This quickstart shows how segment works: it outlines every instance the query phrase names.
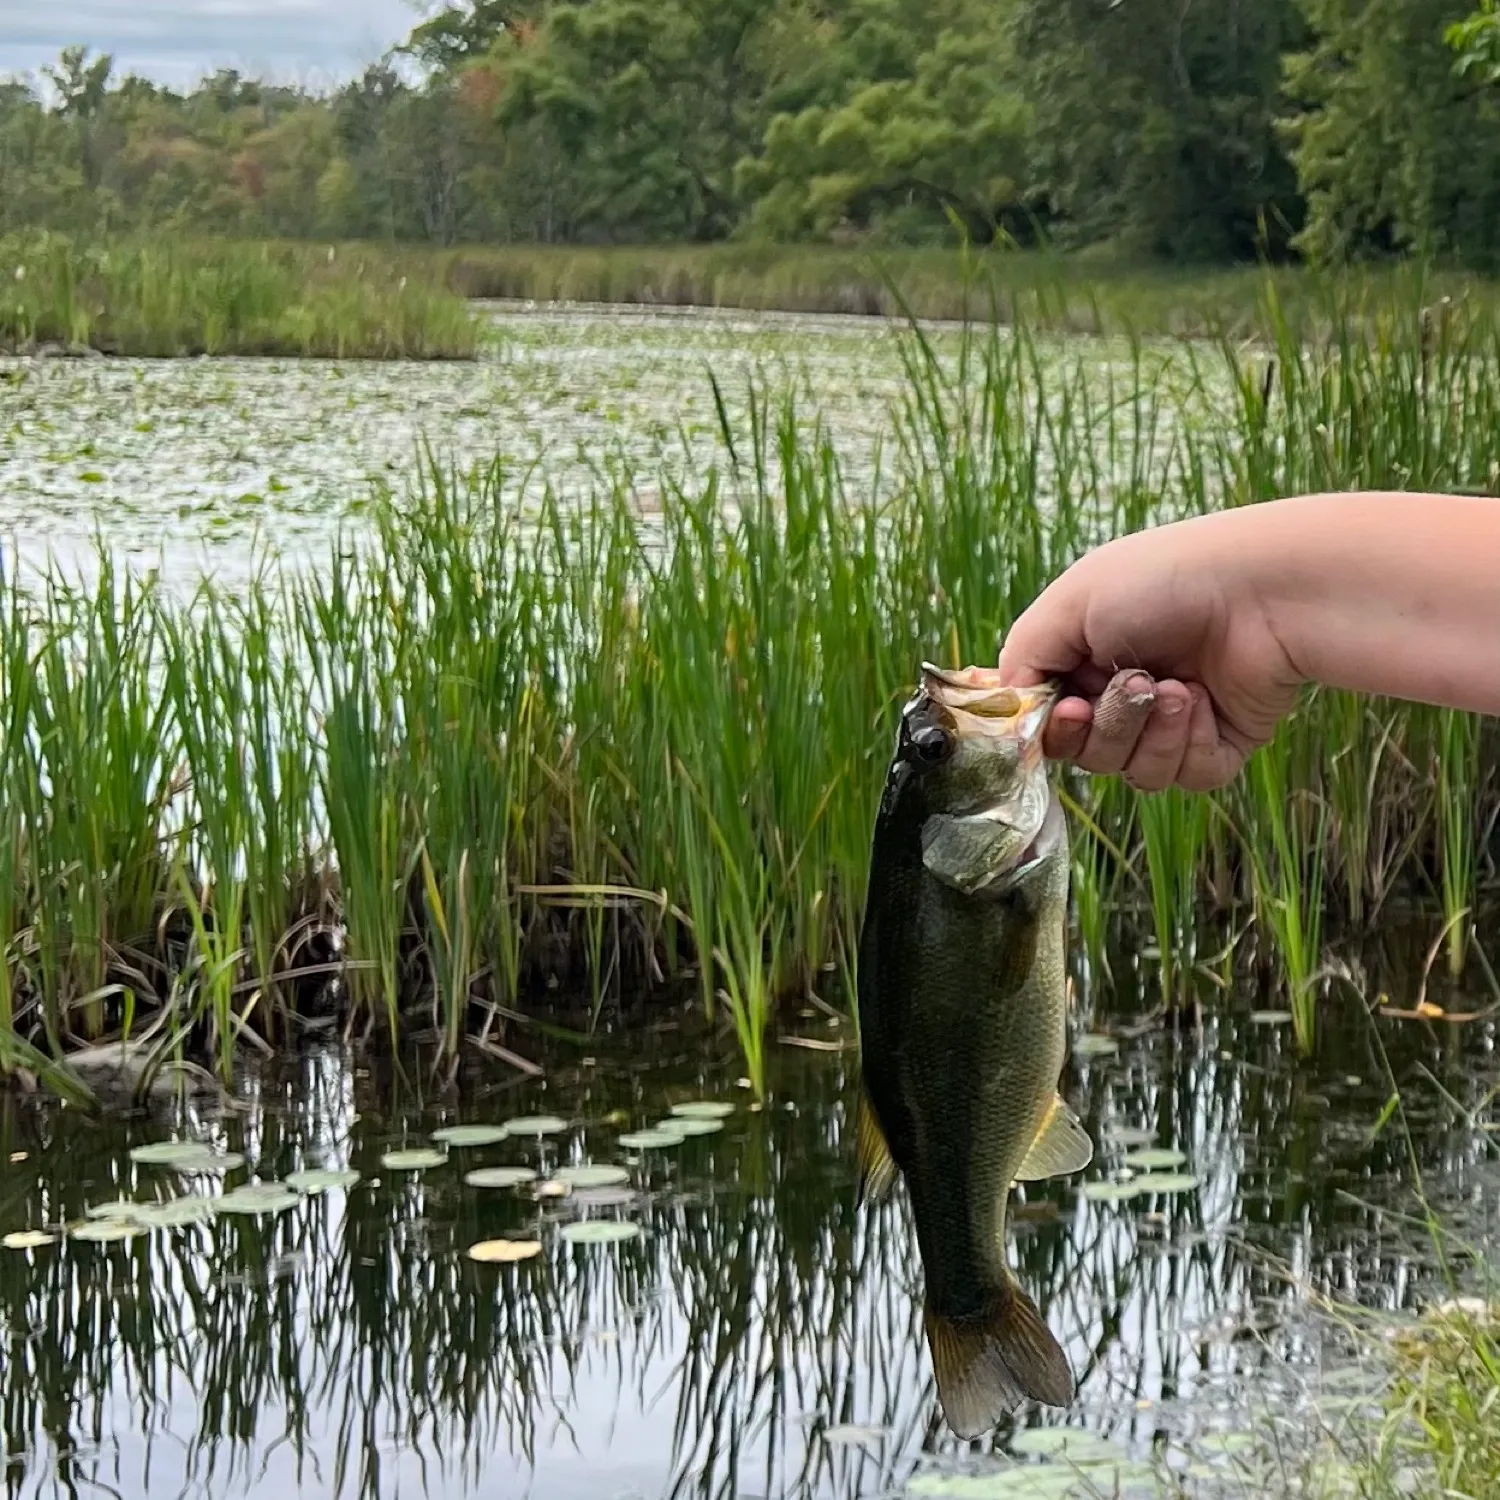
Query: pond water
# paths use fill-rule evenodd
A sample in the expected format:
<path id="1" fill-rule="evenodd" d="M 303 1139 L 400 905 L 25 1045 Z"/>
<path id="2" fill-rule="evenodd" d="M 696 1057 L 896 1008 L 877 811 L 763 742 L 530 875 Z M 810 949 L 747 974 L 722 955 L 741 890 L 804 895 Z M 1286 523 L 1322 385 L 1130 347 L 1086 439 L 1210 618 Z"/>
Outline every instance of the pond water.
<path id="1" fill-rule="evenodd" d="M 1166 1027 L 1125 1001 L 1109 1041 L 1077 1045 L 1063 1084 L 1101 1149 L 1083 1178 L 1019 1192 L 1011 1257 L 1067 1349 L 1081 1388 L 1071 1412 L 1029 1412 L 971 1449 L 939 1421 L 919 1318 L 920 1271 L 902 1199 L 856 1210 L 849 1125 L 855 1062 L 844 1028 L 817 1010 L 793 1017 L 772 1045 L 771 1088 L 759 1107 L 738 1079 L 732 1049 L 683 1010 L 619 1039 L 515 1042 L 544 1064 L 543 1078 L 469 1070 L 450 1088 L 413 1063 L 402 1075 L 325 1048 L 240 1080 L 229 1100 L 108 1125 L 21 1100 L 0 1102 L 0 1231 L 52 1230 L 54 1243 L 0 1252 L 0 1437 L 10 1496 L 88 1495 L 462 1497 L 791 1497 L 1326 1494 L 1296 1489 L 1306 1454 L 1342 1442 L 1382 1377 L 1374 1342 L 1318 1308 L 1324 1299 L 1391 1315 L 1446 1293 L 1415 1209 L 1413 1161 L 1431 1203 L 1472 1246 L 1500 1243 L 1500 1185 L 1485 1132 L 1454 1114 L 1428 1076 L 1472 1110 L 1498 1080 L 1494 1029 L 1372 1021 L 1357 1002 L 1329 1001 L 1316 1056 L 1297 1061 L 1288 1028 L 1244 1000 L 1211 1002 L 1200 1032 Z M 102 1243 L 68 1236 L 94 1208 L 213 1196 L 308 1169 L 357 1170 L 360 1181 Z M 440 1146 L 448 1159 L 426 1168 L 382 1164 L 390 1151 L 432 1149 L 434 1130 L 540 1116 L 555 1120 L 486 1144 Z M 197 1176 L 129 1153 L 176 1136 L 242 1155 L 245 1163 Z M 1094 1196 L 1141 1149 L 1192 1186 L 1134 1198 Z M 686 1104 L 719 1105 L 724 1116 L 642 1149 L 636 1135 Z M 1414 1157 L 1396 1129 L 1370 1136 L 1388 1092 L 1382 1048 L 1406 1094 Z M 505 1237 L 540 1244 L 515 1263 L 473 1260 L 469 1247 Z M 538 1174 L 521 1185 L 472 1185 L 470 1171 L 508 1165 Z M 612 1168 L 554 1198 L 535 1190 L 582 1164 Z M 598 1244 L 570 1225 L 631 1225 Z M 1048 1453 L 1068 1429 L 1077 1470 Z"/>
<path id="2" fill-rule="evenodd" d="M 232 583 L 249 575 L 252 545 L 271 544 L 295 564 L 359 520 L 377 483 L 403 489 L 427 445 L 443 466 L 500 462 L 514 491 L 545 481 L 560 493 L 593 487 L 628 469 L 646 509 L 661 485 L 702 472 L 722 451 L 711 371 L 737 431 L 745 432 L 750 380 L 773 392 L 794 391 L 809 429 L 819 416 L 834 438 L 852 493 L 872 487 L 879 462 L 891 463 L 891 402 L 905 390 L 898 323 L 875 318 L 485 304 L 483 314 L 496 328 L 496 346 L 475 362 L 450 363 L 248 359 L 0 359 L 0 533 L 32 561 L 52 552 L 72 565 L 90 559 L 96 534 L 121 559 L 162 566 L 166 577 L 192 580 L 207 572 Z M 1127 349 L 1106 340 L 1047 344 L 1073 361 L 1087 349 L 1091 369 L 1131 379 Z M 952 328 L 935 327 L 930 338 L 949 363 L 959 344 Z"/>

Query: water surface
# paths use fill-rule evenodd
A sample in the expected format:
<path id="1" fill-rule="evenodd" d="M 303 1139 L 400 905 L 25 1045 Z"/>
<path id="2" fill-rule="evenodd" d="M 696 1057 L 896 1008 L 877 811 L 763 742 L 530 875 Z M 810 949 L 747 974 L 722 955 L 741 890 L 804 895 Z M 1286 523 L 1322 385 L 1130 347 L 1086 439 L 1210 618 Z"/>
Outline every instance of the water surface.
<path id="1" fill-rule="evenodd" d="M 0 1231 L 80 1221 L 89 1206 L 229 1188 L 310 1167 L 357 1168 L 363 1179 L 270 1217 L 225 1216 L 108 1245 L 66 1239 L 32 1251 L 0 1252 L 0 1431 L 10 1495 L 326 1496 L 787 1497 L 1024 1493 L 953 1475 L 989 1475 L 1018 1437 L 1007 1428 L 969 1450 L 940 1424 L 920 1330 L 919 1273 L 903 1202 L 855 1211 L 850 1137 L 854 1064 L 844 1029 L 812 1007 L 777 1038 L 764 1106 L 738 1081 L 734 1055 L 687 1010 L 624 1038 L 548 1043 L 522 1032 L 514 1041 L 545 1063 L 543 1079 L 472 1067 L 449 1089 L 412 1064 L 403 1075 L 327 1047 L 240 1080 L 230 1100 L 169 1116 L 105 1124 L 11 1099 L 0 1114 Z M 1307 1448 L 1382 1379 L 1363 1344 L 1318 1308 L 1322 1298 L 1395 1313 L 1447 1294 L 1420 1223 L 1406 1144 L 1396 1129 L 1369 1138 L 1387 1092 L 1381 1046 L 1404 1085 L 1425 1191 L 1449 1224 L 1478 1246 L 1500 1242 L 1500 1188 L 1487 1132 L 1460 1118 L 1424 1080 L 1424 1067 L 1469 1109 L 1497 1079 L 1493 1029 L 1369 1021 L 1357 1005 L 1330 999 L 1317 1057 L 1298 1063 L 1285 1025 L 1252 1017 L 1250 999 L 1212 1010 L 1200 1032 L 1116 1026 L 1116 1053 L 1073 1057 L 1064 1084 L 1101 1149 L 1084 1178 L 1018 1193 L 1013 1257 L 1080 1375 L 1080 1401 L 1071 1413 L 1022 1412 L 1022 1424 L 1069 1425 L 1117 1459 L 1123 1494 L 1158 1494 L 1151 1472 L 1170 1469 L 1185 1495 L 1286 1493 Z M 434 1128 L 541 1113 L 565 1119 L 561 1133 L 451 1150 L 446 1164 L 419 1172 L 383 1169 L 383 1152 L 429 1145 Z M 545 1176 L 580 1161 L 624 1166 L 627 1185 L 554 1199 L 465 1184 L 473 1167 L 525 1164 Z M 1176 1149 L 1195 1188 L 1123 1201 L 1096 1201 L 1085 1184 L 1120 1176 L 1127 1150 Z M 246 1164 L 224 1176 L 192 1179 L 129 1160 L 130 1147 L 178 1133 L 245 1154 Z M 686 1099 L 732 1105 L 721 1129 L 641 1153 L 618 1143 Z M 475 1264 L 467 1247 L 500 1236 L 536 1237 L 542 1252 L 520 1264 Z M 580 1219 L 624 1220 L 641 1233 L 603 1246 L 568 1243 L 562 1227 Z"/>

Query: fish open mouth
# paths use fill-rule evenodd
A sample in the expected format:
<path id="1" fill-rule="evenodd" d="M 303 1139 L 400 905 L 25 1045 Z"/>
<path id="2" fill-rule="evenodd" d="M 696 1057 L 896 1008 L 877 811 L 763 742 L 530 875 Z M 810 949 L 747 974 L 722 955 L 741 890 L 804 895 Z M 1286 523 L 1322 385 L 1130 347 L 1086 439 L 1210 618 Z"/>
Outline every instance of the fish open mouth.
<path id="1" fill-rule="evenodd" d="M 944 669 L 927 662 L 922 663 L 922 690 L 954 715 L 962 731 L 1015 736 L 1032 756 L 1039 758 L 1041 735 L 1051 710 L 1060 695 L 1060 684 L 1055 681 L 1024 688 L 1001 681 L 998 669 L 973 666 L 957 670 Z"/>

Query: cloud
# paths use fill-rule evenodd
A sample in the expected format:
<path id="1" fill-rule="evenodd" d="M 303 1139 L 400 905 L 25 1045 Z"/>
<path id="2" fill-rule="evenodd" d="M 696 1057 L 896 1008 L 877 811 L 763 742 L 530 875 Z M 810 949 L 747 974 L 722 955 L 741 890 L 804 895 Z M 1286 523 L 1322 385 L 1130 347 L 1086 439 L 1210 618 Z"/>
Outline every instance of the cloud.
<path id="1" fill-rule="evenodd" d="M 0 75 L 35 71 L 69 44 L 87 45 L 94 54 L 113 53 L 118 72 L 135 71 L 180 87 L 220 67 L 235 67 L 246 73 L 312 81 L 352 76 L 409 32 L 421 17 L 406 0 L 220 0 L 80 0 L 66 6 L 37 6 L 30 12 L 5 0 L 0 5 Z"/>

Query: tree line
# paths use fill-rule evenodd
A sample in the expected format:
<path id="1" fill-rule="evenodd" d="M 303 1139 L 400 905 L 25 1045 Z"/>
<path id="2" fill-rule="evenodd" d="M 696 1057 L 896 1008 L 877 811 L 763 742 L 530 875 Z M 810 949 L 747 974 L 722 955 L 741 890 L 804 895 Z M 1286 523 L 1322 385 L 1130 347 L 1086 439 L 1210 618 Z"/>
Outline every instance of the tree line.
<path id="1" fill-rule="evenodd" d="M 1485 270 L 1500 261 L 1500 18 L 1488 0 L 1308 0 L 473 0 L 423 19 L 406 40 L 345 87 L 321 95 L 220 70 L 185 93 L 116 72 L 109 57 L 70 47 L 39 81 L 0 81 L 0 231 L 42 227 L 94 233 L 143 230 L 421 242 L 650 243 L 736 239 L 924 245 L 1004 239 L 1190 260 L 1299 256 L 1325 261 L 1410 251 Z"/>

